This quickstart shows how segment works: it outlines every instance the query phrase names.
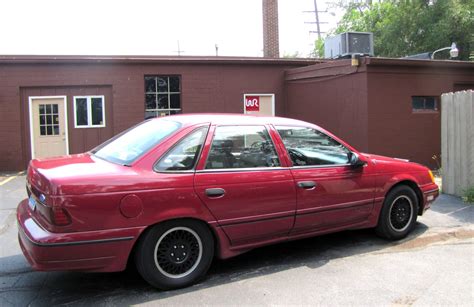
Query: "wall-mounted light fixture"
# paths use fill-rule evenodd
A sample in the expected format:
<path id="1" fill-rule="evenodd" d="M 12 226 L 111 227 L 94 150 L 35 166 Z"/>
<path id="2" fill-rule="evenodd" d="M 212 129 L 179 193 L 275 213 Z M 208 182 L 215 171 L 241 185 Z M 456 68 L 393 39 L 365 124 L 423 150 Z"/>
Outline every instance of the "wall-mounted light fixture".
<path id="1" fill-rule="evenodd" d="M 456 43 L 453 42 L 451 46 L 450 47 L 446 47 L 438 49 L 433 52 L 431 56 L 431 59 L 434 59 L 435 54 L 438 52 L 446 50 L 450 50 L 449 53 L 451 58 L 455 58 L 458 57 L 459 53 L 459 51 L 457 48 Z"/>

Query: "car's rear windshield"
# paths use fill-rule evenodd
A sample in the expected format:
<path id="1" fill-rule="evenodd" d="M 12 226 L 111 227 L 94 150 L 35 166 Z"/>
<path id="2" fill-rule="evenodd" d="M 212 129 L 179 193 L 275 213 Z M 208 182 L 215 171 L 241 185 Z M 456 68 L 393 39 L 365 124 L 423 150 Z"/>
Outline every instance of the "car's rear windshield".
<path id="1" fill-rule="evenodd" d="M 149 120 L 135 126 L 100 145 L 91 151 L 95 156 L 111 162 L 123 165 L 129 165 L 156 145 L 160 143 L 164 139 L 175 132 L 181 127 L 180 123 L 169 120 L 162 119 L 156 120 Z"/>

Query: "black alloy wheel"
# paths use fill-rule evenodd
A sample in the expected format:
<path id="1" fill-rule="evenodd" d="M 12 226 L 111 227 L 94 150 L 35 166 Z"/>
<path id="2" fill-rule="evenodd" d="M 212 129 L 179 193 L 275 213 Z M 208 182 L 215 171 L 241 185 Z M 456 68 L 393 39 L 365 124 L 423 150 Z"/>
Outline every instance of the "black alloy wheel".
<path id="1" fill-rule="evenodd" d="M 392 228 L 398 231 L 402 231 L 406 229 L 409 225 L 411 221 L 413 214 L 413 206 L 412 202 L 408 196 L 404 195 L 399 195 L 392 203 L 390 209 L 390 217 L 389 221 Z"/>
<path id="2" fill-rule="evenodd" d="M 379 217 L 378 223 L 375 229 L 377 234 L 382 237 L 387 239 L 396 240 L 406 237 L 412 230 L 416 222 L 418 211 L 418 198 L 414 190 L 410 187 L 406 185 L 398 185 L 389 191 L 385 198 Z"/>
<path id="3" fill-rule="evenodd" d="M 192 272 L 199 263 L 202 256 L 202 243 L 200 238 L 195 231 L 187 227 L 175 227 L 165 232 L 158 241 L 155 247 L 155 264 L 160 272 L 164 275 L 171 278 L 180 278 L 185 276 Z"/>
<path id="4" fill-rule="evenodd" d="M 146 231 L 139 239 L 135 252 L 135 263 L 138 271 L 143 278 L 154 287 L 164 290 L 174 289 L 189 286 L 205 276 L 212 262 L 214 254 L 214 240 L 210 229 L 205 223 L 194 220 L 172 220 L 155 225 Z"/>

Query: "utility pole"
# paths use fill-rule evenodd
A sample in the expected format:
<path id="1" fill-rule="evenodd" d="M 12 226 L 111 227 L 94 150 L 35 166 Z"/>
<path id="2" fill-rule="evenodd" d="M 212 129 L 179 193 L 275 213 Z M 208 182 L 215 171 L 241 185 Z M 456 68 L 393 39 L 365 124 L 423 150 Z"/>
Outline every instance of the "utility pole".
<path id="1" fill-rule="evenodd" d="M 317 41 L 319 41 L 322 39 L 321 34 L 326 32 L 322 31 L 321 30 L 321 24 L 326 24 L 329 22 L 321 22 L 319 16 L 320 18 L 319 13 L 328 13 L 327 9 L 323 11 L 319 11 L 318 8 L 317 4 L 317 0 L 313 0 L 314 10 L 312 11 L 303 11 L 303 13 L 310 13 L 314 14 L 315 21 L 311 22 L 303 22 L 306 24 L 316 24 L 316 31 L 311 31 L 310 29 L 309 33 L 316 33 L 317 35 Z M 311 55 L 316 57 L 318 58 L 322 56 L 321 54 L 314 49 L 311 53 Z M 312 47 L 315 48 L 315 45 L 311 44 Z M 333 15 L 335 14 L 331 13 L 329 13 Z"/>
<path id="2" fill-rule="evenodd" d="M 317 0 L 313 0 L 314 6 L 314 11 L 302 11 L 305 13 L 314 13 L 315 21 L 313 22 L 304 22 L 307 24 L 316 24 L 316 31 L 308 31 L 311 33 L 317 33 L 318 40 L 322 39 L 321 38 L 321 34 L 326 32 L 321 31 L 321 29 L 320 25 L 328 22 L 321 22 L 319 18 L 319 13 L 325 13 L 328 11 L 319 11 L 317 5 Z"/>
<path id="3" fill-rule="evenodd" d="M 219 48 L 217 43 L 216 45 L 215 43 L 215 48 L 216 56 L 218 56 L 218 48 Z"/>
<path id="4" fill-rule="evenodd" d="M 317 29 L 318 40 L 321 39 L 321 32 L 320 27 L 319 14 L 317 6 L 317 0 L 314 0 L 314 8 L 315 18 Z"/>

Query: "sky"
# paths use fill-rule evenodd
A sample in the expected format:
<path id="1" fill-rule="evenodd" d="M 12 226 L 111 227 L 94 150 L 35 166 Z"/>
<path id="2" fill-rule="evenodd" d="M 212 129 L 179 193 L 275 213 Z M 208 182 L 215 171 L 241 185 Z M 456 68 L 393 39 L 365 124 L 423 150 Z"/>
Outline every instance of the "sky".
<path id="1" fill-rule="evenodd" d="M 0 0 L 0 54 L 59 55 L 177 55 L 179 50 L 182 56 L 205 55 L 216 55 L 216 43 L 219 56 L 263 56 L 262 23 L 262 4 L 260 0 L 116 0 Z M 279 0 L 280 56 L 298 53 L 302 57 L 308 56 L 312 50 L 316 34 L 310 34 L 311 30 L 316 30 L 315 24 L 307 23 L 315 21 L 314 13 L 303 12 L 314 10 L 314 0 Z M 329 23 L 321 25 L 324 31 L 336 26 L 337 21 L 341 16 L 341 12 L 331 10 L 327 13 L 320 13 L 320 19 Z M 326 8 L 326 0 L 318 0 L 318 9 L 323 12 Z"/>

